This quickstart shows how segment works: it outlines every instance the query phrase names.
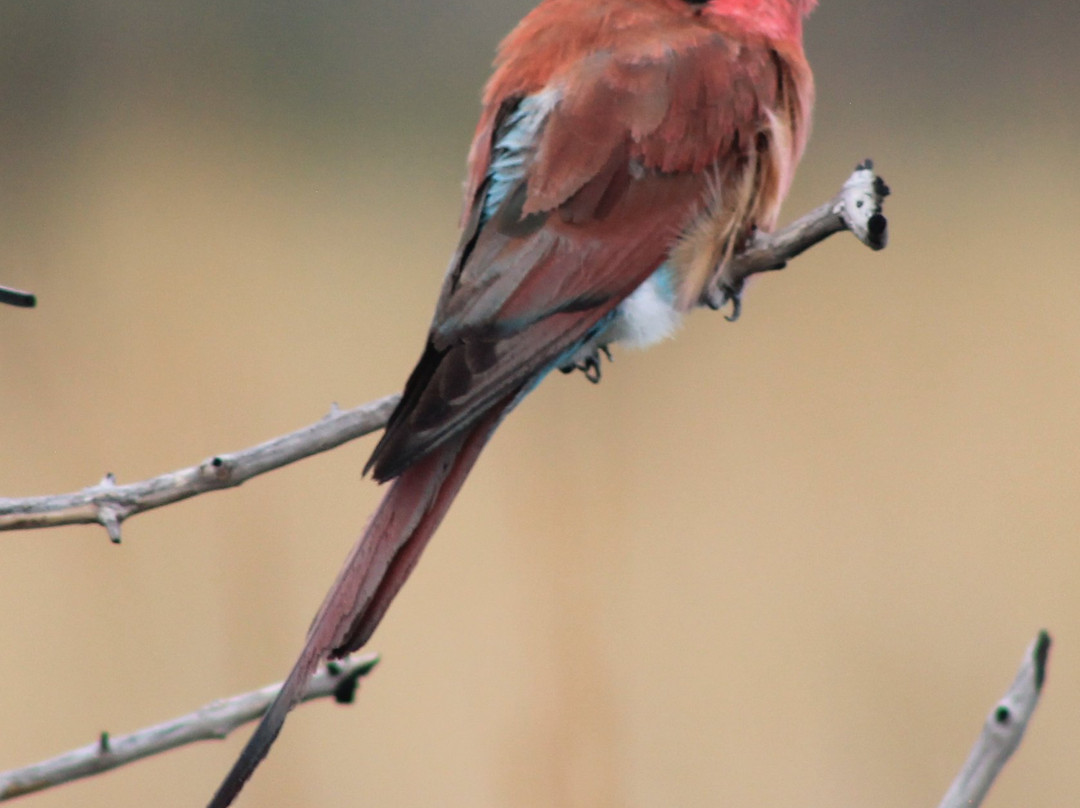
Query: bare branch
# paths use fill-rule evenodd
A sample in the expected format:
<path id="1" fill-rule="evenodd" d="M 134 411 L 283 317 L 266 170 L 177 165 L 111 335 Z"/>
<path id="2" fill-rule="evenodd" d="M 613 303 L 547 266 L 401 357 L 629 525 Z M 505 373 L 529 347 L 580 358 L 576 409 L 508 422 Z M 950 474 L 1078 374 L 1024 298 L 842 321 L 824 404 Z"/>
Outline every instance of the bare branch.
<path id="1" fill-rule="evenodd" d="M 31 293 L 0 285 L 0 303 L 25 308 L 31 308 L 36 306 L 36 296 Z"/>
<path id="2" fill-rule="evenodd" d="M 112 542 L 120 542 L 122 522 L 132 515 L 210 491 L 236 486 L 256 475 L 272 470 L 382 428 L 400 397 L 396 394 L 342 413 L 335 408 L 320 422 L 246 450 L 214 456 L 201 464 L 132 484 L 118 485 L 110 473 L 98 484 L 75 493 L 24 498 L 0 498 L 0 531 L 76 524 L 97 523 L 105 527 Z M 787 261 L 834 233 L 849 230 L 873 250 L 883 249 L 887 239 L 887 222 L 880 209 L 889 189 L 873 170 L 871 160 L 859 165 L 835 198 L 780 231 L 771 234 L 757 233 L 747 246 L 724 264 L 710 283 L 700 303 L 718 309 L 730 301 L 735 307 L 729 319 L 737 318 L 741 291 L 746 279 L 754 274 L 783 268 Z"/>
<path id="3" fill-rule="evenodd" d="M 104 731 L 96 742 L 49 760 L 20 769 L 0 773 L 0 802 L 78 779 L 101 773 L 155 754 L 198 741 L 222 739 L 239 726 L 261 717 L 281 687 L 279 683 L 249 693 L 213 702 L 188 715 L 120 737 L 113 737 Z M 324 665 L 310 680 L 301 701 L 332 697 L 339 703 L 348 704 L 352 702 L 360 678 L 368 674 L 379 661 L 376 654 L 361 654 Z"/>
<path id="4" fill-rule="evenodd" d="M 255 476 L 329 449 L 383 427 L 399 397 L 395 394 L 344 412 L 335 407 L 319 422 L 256 446 L 235 453 L 216 455 L 197 465 L 128 485 L 118 485 L 110 473 L 98 484 L 75 493 L 14 499 L 0 497 L 0 531 L 74 524 L 97 523 L 105 526 L 112 541 L 120 541 L 120 523 L 134 514 L 173 503 L 205 492 L 236 486 Z"/>
<path id="5" fill-rule="evenodd" d="M 1031 717 L 1038 703 L 1045 677 L 1051 639 L 1046 631 L 1041 631 L 1029 647 L 1014 682 L 986 719 L 983 729 L 960 773 L 950 787 L 939 808 L 978 808 L 1000 771 L 1019 745 Z"/>
<path id="6" fill-rule="evenodd" d="M 884 181 L 875 174 L 872 161 L 868 159 L 857 166 L 838 194 L 829 202 L 815 209 L 780 231 L 768 234 L 758 231 L 747 245 L 722 266 L 707 286 L 700 303 L 717 311 L 730 301 L 734 308 L 728 320 L 738 319 L 740 298 L 746 279 L 755 274 L 783 269 L 788 261 L 837 232 L 850 231 L 864 244 L 874 250 L 882 250 L 887 244 L 887 220 L 882 213 L 883 202 L 890 192 Z"/>

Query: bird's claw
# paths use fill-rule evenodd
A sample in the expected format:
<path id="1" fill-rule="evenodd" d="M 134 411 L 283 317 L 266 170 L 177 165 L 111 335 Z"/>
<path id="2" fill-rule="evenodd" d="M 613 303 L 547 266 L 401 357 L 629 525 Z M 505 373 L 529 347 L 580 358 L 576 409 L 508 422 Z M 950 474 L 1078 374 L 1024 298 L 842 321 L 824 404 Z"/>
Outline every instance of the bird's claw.
<path id="1" fill-rule="evenodd" d="M 601 376 L 601 367 L 598 355 L 593 355 L 586 358 L 579 367 L 584 374 L 587 380 L 594 384 L 599 383 Z"/>
<path id="2" fill-rule="evenodd" d="M 567 374 L 579 370 L 583 372 L 587 380 L 594 384 L 599 383 L 602 377 L 600 356 L 601 352 L 609 361 L 613 361 L 608 345 L 603 345 L 593 349 L 590 353 L 570 364 L 561 367 L 560 371 Z"/>
<path id="3" fill-rule="evenodd" d="M 733 284 L 719 277 L 708 289 L 706 295 L 706 304 L 715 311 L 721 311 L 726 304 L 731 303 L 731 312 L 725 315 L 725 319 L 730 322 L 734 322 L 738 320 L 741 314 L 743 285 L 742 281 L 738 281 Z"/>

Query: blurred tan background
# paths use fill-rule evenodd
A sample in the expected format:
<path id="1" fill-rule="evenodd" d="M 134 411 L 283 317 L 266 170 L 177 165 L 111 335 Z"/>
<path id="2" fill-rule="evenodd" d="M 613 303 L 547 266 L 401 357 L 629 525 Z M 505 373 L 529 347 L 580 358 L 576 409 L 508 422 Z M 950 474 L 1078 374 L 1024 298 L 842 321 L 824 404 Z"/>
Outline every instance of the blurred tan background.
<path id="1" fill-rule="evenodd" d="M 1055 635 L 1048 689 L 1024 744 L 987 804 L 1061 807 L 1080 803 L 1080 234 L 1080 73 L 1075 6 L 1070 0 L 945 5 L 929 0 L 823 0 L 806 33 L 820 88 L 815 135 L 786 210 L 789 218 L 830 197 L 858 159 L 872 155 L 895 192 L 888 205 L 893 244 L 880 255 L 837 237 L 752 287 L 738 325 L 701 311 L 674 341 L 641 355 L 619 352 L 599 387 L 556 374 L 505 424 L 372 645 L 385 659 L 349 710 L 322 703 L 299 709 L 242 800 L 244 806 L 854 806 L 935 806 L 1038 628 Z M 463 161 L 492 49 L 531 2 L 114 2 L 0 4 L 0 281 L 39 293 L 38 310 L 0 309 L 0 496 L 76 491 L 110 470 L 127 483 L 252 444 L 318 419 L 334 401 L 349 407 L 398 389 L 417 356 L 455 231 Z M 19 766 L 281 678 L 290 666 L 311 616 L 380 492 L 360 474 L 371 438 L 245 484 L 132 519 L 118 548 L 92 526 L 2 535 L 0 548 L 0 768 Z M 239 749 L 246 732 L 27 799 L 36 806 L 203 805 Z"/>

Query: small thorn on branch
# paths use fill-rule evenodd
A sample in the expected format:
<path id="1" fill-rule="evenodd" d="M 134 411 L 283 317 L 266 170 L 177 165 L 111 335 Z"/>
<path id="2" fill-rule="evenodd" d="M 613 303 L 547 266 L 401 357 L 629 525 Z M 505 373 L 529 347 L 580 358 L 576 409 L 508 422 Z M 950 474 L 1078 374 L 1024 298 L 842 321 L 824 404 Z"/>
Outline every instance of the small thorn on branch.
<path id="1" fill-rule="evenodd" d="M 107 504 L 99 505 L 98 512 L 98 520 L 106 530 L 111 542 L 115 544 L 120 544 L 122 539 L 121 532 L 121 528 L 122 518 L 119 511 L 114 506 Z"/>
<path id="2" fill-rule="evenodd" d="M 106 530 L 111 542 L 115 544 L 121 544 L 121 524 L 126 514 L 114 503 L 105 498 L 96 505 L 96 519 Z M 92 490 L 97 492 L 115 490 L 117 487 L 115 475 L 111 472 L 107 472 L 100 482 Z"/>

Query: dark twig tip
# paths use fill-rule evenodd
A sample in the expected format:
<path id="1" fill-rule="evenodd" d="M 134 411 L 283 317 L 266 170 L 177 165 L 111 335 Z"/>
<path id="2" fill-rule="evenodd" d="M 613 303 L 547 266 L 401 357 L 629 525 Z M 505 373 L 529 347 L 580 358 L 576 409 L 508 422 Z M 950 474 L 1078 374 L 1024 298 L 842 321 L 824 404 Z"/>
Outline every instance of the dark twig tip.
<path id="1" fill-rule="evenodd" d="M 1034 659 L 1036 687 L 1040 692 L 1045 679 L 1049 651 L 1052 643 L 1052 639 L 1046 630 L 1041 630 L 1037 638 L 1033 654 Z"/>
<path id="2" fill-rule="evenodd" d="M 110 743 L 110 735 L 108 731 L 102 731 L 99 736 L 98 745 L 99 754 L 107 754 L 111 752 Z"/>
<path id="3" fill-rule="evenodd" d="M 882 213 L 876 213 L 870 217 L 867 223 L 868 244 L 871 248 L 877 250 L 883 249 L 886 245 L 887 241 L 887 219 Z"/>
<path id="4" fill-rule="evenodd" d="M 36 306 L 37 300 L 34 294 L 15 289 L 8 287 L 0 286 L 0 302 L 17 307 L 26 308 L 32 308 Z"/>

